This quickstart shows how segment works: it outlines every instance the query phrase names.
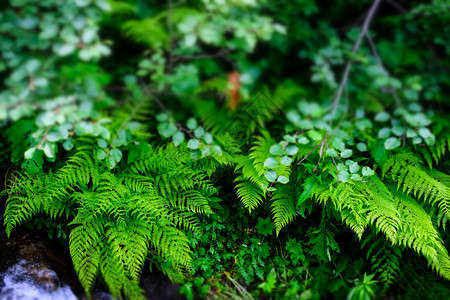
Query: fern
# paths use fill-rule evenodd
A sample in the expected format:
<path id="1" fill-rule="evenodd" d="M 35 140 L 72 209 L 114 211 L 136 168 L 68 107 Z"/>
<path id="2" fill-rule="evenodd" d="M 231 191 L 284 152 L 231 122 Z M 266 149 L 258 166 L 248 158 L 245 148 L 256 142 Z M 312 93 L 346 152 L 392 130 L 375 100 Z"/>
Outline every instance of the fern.
<path id="1" fill-rule="evenodd" d="M 409 153 L 401 153 L 403 154 L 398 154 L 389 159 L 382 167 L 383 176 L 389 175 L 398 184 L 399 189 L 401 186 L 404 193 L 408 194 L 412 193 L 417 199 L 422 198 L 427 202 L 433 205 L 437 205 L 442 213 L 450 217 L 450 188 L 438 180 L 431 176 L 421 167 L 419 158 Z"/>
<path id="2" fill-rule="evenodd" d="M 191 266 L 191 251 L 184 230 L 199 230 L 197 214 L 212 214 L 209 204 L 209 198 L 216 194 L 217 190 L 207 179 L 203 171 L 194 168 L 193 164 L 189 165 L 186 152 L 169 147 L 152 150 L 134 161 L 129 168 L 123 171 L 112 172 L 104 167 L 102 163 L 92 159 L 95 150 L 86 140 L 68 160 L 66 164 L 55 173 L 42 174 L 33 177 L 17 173 L 9 183 L 7 191 L 9 195 L 5 216 L 5 222 L 8 235 L 15 228 L 39 213 L 43 213 L 55 218 L 76 216 L 70 223 L 72 227 L 69 239 L 70 251 L 75 269 L 86 292 L 90 292 L 98 275 L 102 277 L 114 296 L 140 298 L 142 291 L 139 287 L 139 277 L 146 258 L 151 250 L 169 263 L 170 267 L 162 269 L 171 279 L 181 280 Z M 167 152 L 172 152 L 174 156 L 167 156 Z"/>
<path id="3" fill-rule="evenodd" d="M 362 248 L 367 248 L 367 258 L 370 259 L 372 270 L 376 272 L 378 276 L 379 281 L 383 284 L 383 290 L 387 290 L 397 279 L 400 269 L 401 249 L 398 247 L 390 245 L 386 241 L 375 234 L 371 233 L 363 240 L 361 244 Z"/>

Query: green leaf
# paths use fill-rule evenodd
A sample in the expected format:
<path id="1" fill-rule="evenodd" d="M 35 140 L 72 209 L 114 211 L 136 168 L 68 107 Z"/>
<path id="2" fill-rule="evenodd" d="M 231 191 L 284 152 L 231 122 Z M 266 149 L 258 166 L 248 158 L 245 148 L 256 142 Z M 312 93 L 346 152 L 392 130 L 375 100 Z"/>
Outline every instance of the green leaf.
<path id="1" fill-rule="evenodd" d="M 205 143 L 210 144 L 213 142 L 213 138 L 211 134 L 209 133 L 205 133 L 205 134 L 203 138 L 205 142 Z"/>
<path id="2" fill-rule="evenodd" d="M 173 136 L 173 142 L 175 146 L 179 146 L 185 139 L 185 134 L 183 132 L 179 131 Z"/>
<path id="3" fill-rule="evenodd" d="M 388 121 L 391 117 L 388 113 L 383 111 L 384 112 L 380 112 L 375 116 L 374 120 L 378 122 L 384 122 Z"/>
<path id="4" fill-rule="evenodd" d="M 287 176 L 282 175 L 278 177 L 277 182 L 278 182 L 282 184 L 287 184 L 289 182 L 289 178 L 285 177 Z"/>
<path id="5" fill-rule="evenodd" d="M 373 176 L 376 173 L 369 167 L 366 166 L 362 168 L 362 175 L 365 177 Z"/>
<path id="6" fill-rule="evenodd" d="M 294 136 L 290 135 L 284 135 L 283 139 L 286 141 L 290 142 L 291 143 L 296 143 L 296 140 Z"/>
<path id="7" fill-rule="evenodd" d="M 332 141 L 332 143 L 333 147 L 339 150 L 339 151 L 343 151 L 345 148 L 345 144 L 342 139 L 338 137 L 334 137 Z"/>
<path id="8" fill-rule="evenodd" d="M 281 159 L 280 164 L 281 162 L 281 166 L 282 165 L 288 166 L 291 165 L 292 161 L 292 160 L 293 159 L 288 156 L 283 156 Z"/>
<path id="9" fill-rule="evenodd" d="M 347 182 L 349 180 L 350 176 L 350 174 L 346 171 L 340 171 L 338 174 L 338 180 L 343 182 Z"/>
<path id="10" fill-rule="evenodd" d="M 310 138 L 315 141 L 321 141 L 323 138 L 322 133 L 321 135 L 318 131 L 314 130 L 309 130 L 308 133 L 307 133 Z"/>
<path id="11" fill-rule="evenodd" d="M 427 128 L 425 127 L 423 127 L 419 129 L 418 133 L 422 138 L 426 140 L 428 138 L 433 135 L 432 134 L 431 131 Z"/>
<path id="12" fill-rule="evenodd" d="M 270 149 L 270 154 L 275 155 L 281 155 L 283 153 L 282 146 L 278 144 L 271 146 Z"/>
<path id="13" fill-rule="evenodd" d="M 414 137 L 412 141 L 414 145 L 415 144 L 419 144 L 423 141 L 421 137 Z"/>
<path id="14" fill-rule="evenodd" d="M 201 149 L 201 153 L 203 157 L 205 157 L 209 155 L 210 155 L 211 152 L 210 147 L 206 146 L 205 146 Z"/>
<path id="15" fill-rule="evenodd" d="M 349 167 L 349 169 L 351 173 L 355 173 L 359 171 L 360 169 L 360 167 L 357 162 L 352 163 Z"/>
<path id="16" fill-rule="evenodd" d="M 301 119 L 300 115 L 295 111 L 293 109 L 286 114 L 286 118 L 295 125 L 299 124 L 299 123 Z"/>
<path id="17" fill-rule="evenodd" d="M 400 126 L 396 125 L 398 126 L 393 126 L 392 131 L 396 136 L 403 136 L 401 135 L 405 134 L 405 132 L 406 128 L 404 126 Z"/>
<path id="18" fill-rule="evenodd" d="M 55 143 L 48 142 L 44 142 L 42 146 L 42 150 L 43 150 L 45 155 L 49 158 L 53 158 L 55 155 L 55 151 L 56 147 Z"/>
<path id="19" fill-rule="evenodd" d="M 203 128 L 204 127 L 199 127 L 194 130 L 194 135 L 196 138 L 200 138 L 204 135 L 205 131 Z"/>
<path id="20" fill-rule="evenodd" d="M 344 149 L 341 153 L 341 157 L 344 158 L 348 158 L 352 156 L 353 152 L 351 149 Z"/>
<path id="21" fill-rule="evenodd" d="M 63 147 L 66 151 L 70 151 L 73 147 L 74 146 L 72 142 L 72 138 L 69 138 L 63 142 Z"/>
<path id="22" fill-rule="evenodd" d="M 356 145 L 357 149 L 361 152 L 364 152 L 368 150 L 366 149 L 368 149 L 366 144 L 361 142 Z"/>
<path id="23" fill-rule="evenodd" d="M 391 129 L 389 128 L 382 128 L 378 133 L 378 138 L 383 139 L 389 137 L 391 133 Z"/>
<path id="24" fill-rule="evenodd" d="M 399 139 L 395 137 L 391 137 L 386 140 L 384 144 L 385 149 L 390 150 L 394 149 L 400 146 L 401 144 L 400 140 Z"/>
<path id="25" fill-rule="evenodd" d="M 104 150 L 100 149 L 97 152 L 97 156 L 96 156 L 98 160 L 104 160 L 107 156 L 107 154 Z"/>
<path id="26" fill-rule="evenodd" d="M 176 125 L 170 122 L 163 122 L 165 123 L 160 123 L 157 127 L 158 131 L 163 137 L 168 138 L 174 136 L 178 131 Z"/>
<path id="27" fill-rule="evenodd" d="M 57 50 L 57 54 L 60 56 L 67 56 L 74 52 L 75 50 L 75 45 L 69 44 L 64 44 Z"/>
<path id="28" fill-rule="evenodd" d="M 34 147 L 30 148 L 24 153 L 24 158 L 27 159 L 31 159 L 33 157 L 36 150 L 36 148 Z"/>
<path id="29" fill-rule="evenodd" d="M 157 115 L 156 116 L 157 121 L 162 122 L 167 121 L 169 119 L 169 115 L 166 113 L 161 113 Z"/>
<path id="30" fill-rule="evenodd" d="M 305 145 L 309 143 L 310 141 L 307 137 L 303 136 L 302 136 L 298 138 L 298 143 L 301 144 Z"/>
<path id="31" fill-rule="evenodd" d="M 121 160 L 122 156 L 122 152 L 118 149 L 112 149 L 110 152 L 110 157 L 114 159 L 116 162 L 117 163 Z"/>
<path id="32" fill-rule="evenodd" d="M 360 181 L 362 180 L 361 176 L 358 174 L 352 174 L 350 178 L 351 180 Z"/>
<path id="33" fill-rule="evenodd" d="M 280 164 L 275 158 L 271 157 L 270 157 L 266 159 L 264 163 L 264 167 L 274 169 L 272 168 L 277 168 Z"/>
<path id="34" fill-rule="evenodd" d="M 102 139 L 97 139 L 97 143 L 100 148 L 104 148 L 103 149 L 108 147 L 108 142 L 106 140 Z"/>
<path id="35" fill-rule="evenodd" d="M 195 139 L 190 139 L 188 142 L 187 147 L 190 149 L 194 150 L 198 149 L 200 144 L 199 140 Z"/>
<path id="36" fill-rule="evenodd" d="M 298 147 L 294 146 L 287 146 L 285 150 L 288 155 L 292 156 L 294 155 L 299 151 Z"/>
<path id="37" fill-rule="evenodd" d="M 187 129 L 194 130 L 196 129 L 198 125 L 196 120 L 193 118 L 191 118 L 187 121 L 186 126 L 189 128 Z"/>
<path id="38" fill-rule="evenodd" d="M 270 182 L 275 182 L 275 181 L 277 177 L 276 171 L 274 170 L 267 170 L 264 174 L 265 178 Z"/>
<path id="39" fill-rule="evenodd" d="M 332 157 L 337 157 L 338 155 L 338 154 L 335 149 L 331 148 L 328 148 L 325 153 L 329 156 Z"/>
<path id="40" fill-rule="evenodd" d="M 222 148 L 220 146 L 216 145 L 212 146 L 212 148 L 213 152 L 219 156 L 222 156 Z"/>
<path id="41" fill-rule="evenodd" d="M 338 171 L 346 171 L 348 170 L 348 166 L 342 163 L 338 163 L 337 166 Z"/>

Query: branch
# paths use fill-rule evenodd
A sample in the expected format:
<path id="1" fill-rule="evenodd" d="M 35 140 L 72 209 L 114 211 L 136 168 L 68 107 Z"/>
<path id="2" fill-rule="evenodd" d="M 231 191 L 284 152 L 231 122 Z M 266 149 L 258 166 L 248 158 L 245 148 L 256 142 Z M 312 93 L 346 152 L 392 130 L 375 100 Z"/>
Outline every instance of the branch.
<path id="1" fill-rule="evenodd" d="M 369 28 L 370 24 L 381 1 L 382 0 L 375 0 L 372 5 L 370 9 L 364 22 L 363 26 L 357 39 L 354 45 L 352 50 L 352 54 L 354 54 L 358 51 L 361 44 L 363 38 L 366 34 Z M 347 84 L 350 71 L 353 61 L 349 60 L 345 68 L 342 80 L 340 84 L 337 92 L 332 104 L 333 106 L 333 111 L 332 116 L 334 117 L 338 107 L 344 88 Z"/>

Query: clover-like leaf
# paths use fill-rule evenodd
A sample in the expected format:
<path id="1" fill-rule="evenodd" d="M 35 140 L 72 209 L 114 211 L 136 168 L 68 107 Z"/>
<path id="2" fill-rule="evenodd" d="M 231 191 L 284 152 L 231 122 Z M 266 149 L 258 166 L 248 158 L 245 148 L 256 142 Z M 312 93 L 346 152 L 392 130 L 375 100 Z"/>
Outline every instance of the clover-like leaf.
<path id="1" fill-rule="evenodd" d="M 267 171 L 266 171 L 264 175 L 269 182 L 275 182 L 275 181 L 277 177 L 277 175 L 275 170 L 269 170 Z"/>
<path id="2" fill-rule="evenodd" d="M 351 149 L 344 149 L 341 153 L 341 157 L 344 158 L 348 158 L 352 156 L 353 152 Z"/>
<path id="3" fill-rule="evenodd" d="M 185 134 L 183 132 L 179 131 L 173 136 L 173 142 L 175 146 L 179 146 L 185 139 Z"/>
<path id="4" fill-rule="evenodd" d="M 282 184 L 287 184 L 289 182 L 289 178 L 285 177 L 287 176 L 282 175 L 278 177 L 277 182 L 278 182 Z"/>
<path id="5" fill-rule="evenodd" d="M 373 170 L 369 167 L 366 166 L 362 168 L 362 172 L 361 172 L 364 177 L 374 176 L 373 175 L 375 174 L 374 170 Z"/>
<path id="6" fill-rule="evenodd" d="M 188 142 L 187 147 L 190 149 L 195 150 L 199 148 L 200 142 L 196 139 L 190 139 Z"/>
<path id="7" fill-rule="evenodd" d="M 274 169 L 272 168 L 277 168 L 280 164 L 275 158 L 271 157 L 270 157 L 266 159 L 264 163 L 264 167 Z"/>
<path id="8" fill-rule="evenodd" d="M 331 148 L 328 148 L 325 153 L 329 156 L 332 157 L 337 157 L 338 155 L 338 154 L 335 149 Z"/>
<path id="9" fill-rule="evenodd" d="M 281 155 L 283 151 L 282 148 L 282 146 L 278 144 L 271 146 L 270 149 L 270 154 L 275 155 Z"/>
<path id="10" fill-rule="evenodd" d="M 291 165 L 292 161 L 292 160 L 293 159 L 288 156 L 283 156 L 280 161 L 281 165 L 283 165 L 287 166 Z"/>
<path id="11" fill-rule="evenodd" d="M 394 149 L 400 146 L 401 144 L 400 140 L 399 139 L 395 137 L 391 137 L 386 140 L 384 144 L 385 149 L 390 150 Z"/>

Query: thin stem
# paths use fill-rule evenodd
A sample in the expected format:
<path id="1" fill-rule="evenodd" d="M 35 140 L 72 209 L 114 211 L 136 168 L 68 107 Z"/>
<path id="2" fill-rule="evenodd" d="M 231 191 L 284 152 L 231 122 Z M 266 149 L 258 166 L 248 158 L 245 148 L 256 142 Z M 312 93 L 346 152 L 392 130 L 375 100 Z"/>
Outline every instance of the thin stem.
<path id="1" fill-rule="evenodd" d="M 370 24 L 381 1 L 382 0 L 375 0 L 372 5 L 366 17 L 365 21 L 358 37 L 353 47 L 352 52 L 352 56 L 358 51 L 361 44 L 363 38 L 366 34 L 369 28 Z M 335 115 L 344 89 L 347 84 L 351 68 L 353 63 L 352 58 L 347 62 L 342 79 L 335 97 L 332 104 L 333 108 L 332 117 Z"/>
<path id="2" fill-rule="evenodd" d="M 378 64 L 386 71 L 386 70 L 379 55 L 374 42 L 369 33 L 366 33 L 366 38 L 369 43 L 370 46 L 373 54 L 377 60 Z"/>

